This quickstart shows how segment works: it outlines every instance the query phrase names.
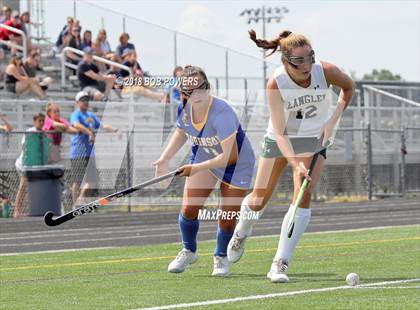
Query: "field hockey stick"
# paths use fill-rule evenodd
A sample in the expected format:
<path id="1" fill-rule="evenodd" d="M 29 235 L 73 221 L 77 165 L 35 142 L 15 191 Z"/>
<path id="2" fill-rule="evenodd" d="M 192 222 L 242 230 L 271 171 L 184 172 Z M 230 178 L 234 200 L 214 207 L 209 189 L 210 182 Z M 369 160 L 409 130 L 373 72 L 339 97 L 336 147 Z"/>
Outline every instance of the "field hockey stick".
<path id="1" fill-rule="evenodd" d="M 291 207 L 291 211 L 292 213 L 289 219 L 288 225 L 287 228 L 287 234 L 288 238 L 291 238 L 294 229 L 295 223 L 296 212 L 299 205 L 303 197 L 304 193 L 307 188 L 309 184 L 309 182 L 307 178 L 303 176 L 301 186 L 297 197 L 294 203 Z M 308 170 L 308 174 L 310 177 L 313 171 L 320 152 L 323 149 L 327 148 L 328 145 L 329 147 L 329 139 L 327 142 L 327 146 L 322 146 L 324 135 L 323 135 L 319 138 L 318 143 L 318 147 L 316 148 L 316 152 L 313 157 L 311 161 L 310 166 Z"/>
<path id="2" fill-rule="evenodd" d="M 106 205 L 110 202 L 114 200 L 125 196 L 131 193 L 174 176 L 178 175 L 182 171 L 176 170 L 163 175 L 149 180 L 134 186 L 130 187 L 94 201 L 88 204 L 82 206 L 76 209 L 54 219 L 53 218 L 53 213 L 49 210 L 44 216 L 44 220 L 46 225 L 51 226 L 56 226 L 68 221 L 74 218 L 91 212 L 98 207 Z"/>

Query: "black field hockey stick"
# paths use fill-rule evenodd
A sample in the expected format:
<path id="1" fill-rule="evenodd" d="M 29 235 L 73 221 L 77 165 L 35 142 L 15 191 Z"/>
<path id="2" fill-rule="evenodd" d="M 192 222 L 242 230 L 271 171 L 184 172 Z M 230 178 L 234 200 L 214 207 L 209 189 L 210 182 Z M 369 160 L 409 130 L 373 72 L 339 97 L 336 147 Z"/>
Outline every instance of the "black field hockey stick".
<path id="1" fill-rule="evenodd" d="M 130 187 L 94 201 L 88 204 L 82 206 L 76 209 L 54 219 L 53 218 L 53 213 L 49 210 L 44 216 L 44 220 L 46 225 L 51 226 L 56 226 L 68 221 L 74 218 L 91 212 L 98 207 L 106 205 L 110 202 L 114 200 L 125 196 L 131 193 L 144 188 L 153 184 L 157 183 L 174 176 L 178 175 L 182 171 L 176 170 L 163 175 L 149 180 L 134 186 Z"/>
<path id="2" fill-rule="evenodd" d="M 291 238 L 294 229 L 295 223 L 296 212 L 298 207 L 309 184 L 308 178 L 303 177 L 301 186 L 297 197 L 294 203 L 291 207 L 291 211 L 292 213 L 289 219 L 287 230 L 287 234 L 288 238 Z M 308 171 L 308 175 L 311 177 L 313 171 L 318 158 L 319 154 L 322 150 L 327 148 L 331 144 L 328 139 L 325 146 L 323 146 L 324 133 L 318 140 L 317 148 L 315 149 L 316 153 L 314 154 L 309 167 Z"/>

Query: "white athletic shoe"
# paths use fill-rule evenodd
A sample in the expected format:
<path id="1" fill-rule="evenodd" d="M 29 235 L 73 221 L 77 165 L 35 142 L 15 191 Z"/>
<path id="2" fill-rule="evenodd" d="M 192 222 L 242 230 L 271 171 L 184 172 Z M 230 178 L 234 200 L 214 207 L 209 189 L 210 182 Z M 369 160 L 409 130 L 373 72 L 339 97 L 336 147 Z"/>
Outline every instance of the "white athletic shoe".
<path id="1" fill-rule="evenodd" d="M 243 254 L 244 250 L 244 246 L 246 238 L 247 237 L 241 238 L 239 238 L 236 232 L 235 232 L 231 238 L 227 248 L 227 257 L 229 262 L 235 263 L 240 260 L 240 259 Z"/>
<path id="2" fill-rule="evenodd" d="M 228 257 L 214 256 L 214 268 L 212 274 L 212 276 L 221 277 L 225 277 L 229 276 L 228 267 Z"/>
<path id="3" fill-rule="evenodd" d="M 182 249 L 178 254 L 174 260 L 168 265 L 168 272 L 176 273 L 180 273 L 184 271 L 189 264 L 192 264 L 196 262 L 198 258 L 198 256 L 196 252 L 191 252 L 190 250 L 186 249 Z"/>
<path id="4" fill-rule="evenodd" d="M 286 273 L 288 266 L 287 262 L 284 261 L 280 259 L 279 261 L 273 261 L 270 270 L 267 274 L 267 278 L 271 280 L 271 282 L 276 283 L 285 283 L 289 282 L 289 279 Z"/>

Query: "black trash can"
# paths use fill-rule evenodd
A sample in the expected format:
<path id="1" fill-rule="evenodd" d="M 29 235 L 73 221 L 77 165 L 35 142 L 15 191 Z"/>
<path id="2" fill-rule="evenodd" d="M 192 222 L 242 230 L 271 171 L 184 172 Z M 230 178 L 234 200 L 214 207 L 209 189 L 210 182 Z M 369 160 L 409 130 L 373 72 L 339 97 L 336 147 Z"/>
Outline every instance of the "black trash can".
<path id="1" fill-rule="evenodd" d="M 23 168 L 23 173 L 27 180 L 27 186 L 29 209 L 26 215 L 33 216 L 43 216 L 48 211 L 52 211 L 56 217 L 57 216 L 61 215 L 62 203 L 61 199 L 62 193 L 62 184 L 60 179 L 64 174 L 64 166 L 60 165 L 46 165 L 42 166 L 28 166 Z"/>

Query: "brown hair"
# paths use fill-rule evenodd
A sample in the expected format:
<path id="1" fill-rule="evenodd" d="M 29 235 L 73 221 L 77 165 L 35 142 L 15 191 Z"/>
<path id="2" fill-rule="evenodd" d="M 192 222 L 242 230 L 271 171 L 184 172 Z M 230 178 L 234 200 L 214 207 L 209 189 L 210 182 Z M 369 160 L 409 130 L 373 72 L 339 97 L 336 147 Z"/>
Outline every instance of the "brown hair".
<path id="1" fill-rule="evenodd" d="M 121 33 L 119 37 L 119 41 L 120 43 L 122 42 L 122 38 L 125 37 L 127 37 L 127 42 L 130 38 L 130 37 L 128 33 L 124 32 L 122 33 Z"/>
<path id="2" fill-rule="evenodd" d="M 173 76 L 175 77 L 177 72 L 179 71 L 183 71 L 184 70 L 182 66 L 176 66 L 173 71 Z"/>
<path id="3" fill-rule="evenodd" d="M 297 47 L 302 47 L 307 45 L 311 46 L 309 40 L 303 35 L 290 32 L 292 31 L 286 30 L 282 31 L 277 37 L 269 41 L 261 39 L 257 39 L 255 30 L 249 30 L 249 35 L 251 40 L 255 42 L 257 46 L 265 50 L 273 50 L 267 57 L 271 55 L 278 50 L 283 54 L 290 54 L 292 50 Z"/>
<path id="4" fill-rule="evenodd" d="M 39 113 L 34 114 L 33 117 L 33 121 L 35 121 L 42 118 L 43 119 L 45 119 L 45 115 L 44 114 L 39 112 Z"/>

